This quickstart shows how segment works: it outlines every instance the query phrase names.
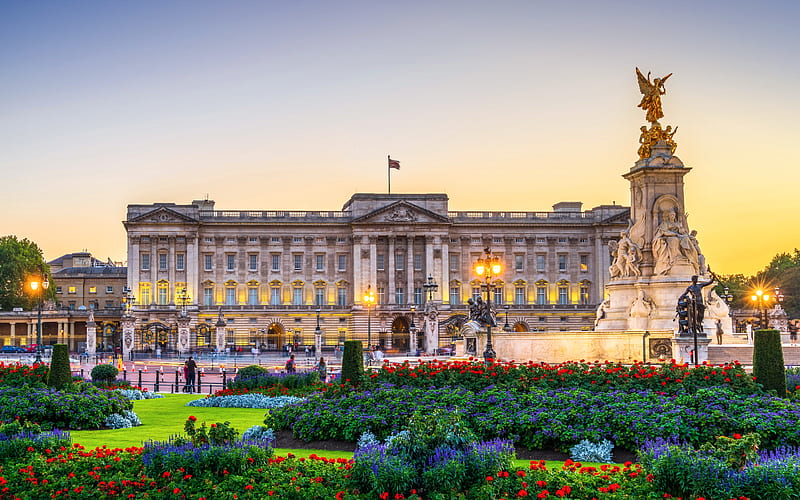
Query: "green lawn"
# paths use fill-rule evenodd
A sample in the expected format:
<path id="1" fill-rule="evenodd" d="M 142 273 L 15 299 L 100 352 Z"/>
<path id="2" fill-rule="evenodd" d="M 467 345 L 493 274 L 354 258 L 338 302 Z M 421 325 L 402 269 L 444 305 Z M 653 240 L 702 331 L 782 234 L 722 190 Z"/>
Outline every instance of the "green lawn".
<path id="1" fill-rule="evenodd" d="M 134 410 L 142 422 L 141 426 L 126 429 L 85 431 L 71 431 L 73 443 L 79 443 L 88 449 L 105 446 L 112 448 L 124 448 L 132 446 L 141 446 L 143 442 L 150 440 L 165 441 L 172 435 L 183 434 L 183 426 L 188 416 L 192 415 L 198 418 L 198 423 L 205 422 L 209 423 L 229 421 L 240 434 L 253 425 L 262 425 L 266 409 L 214 408 L 192 407 L 185 406 L 187 402 L 202 398 L 202 396 L 183 394 L 166 394 L 164 398 L 134 401 Z M 289 453 L 302 457 L 306 457 L 313 453 L 329 458 L 352 458 L 352 452 L 332 451 L 308 449 L 291 449 L 275 448 L 275 455 L 285 455 Z M 561 467 L 562 462 L 548 461 L 548 467 L 552 469 Z M 528 460 L 515 460 L 515 465 L 523 467 L 528 465 Z"/>

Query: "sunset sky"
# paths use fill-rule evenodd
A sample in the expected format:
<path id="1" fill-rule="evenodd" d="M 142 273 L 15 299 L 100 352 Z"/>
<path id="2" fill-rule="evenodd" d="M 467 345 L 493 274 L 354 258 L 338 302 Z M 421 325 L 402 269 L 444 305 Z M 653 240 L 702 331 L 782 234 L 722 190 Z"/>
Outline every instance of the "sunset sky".
<path id="1" fill-rule="evenodd" d="M 676 153 L 691 170 L 686 179 L 686 209 L 708 261 L 717 273 L 755 273 L 777 253 L 800 247 L 800 116 L 799 2 L 675 1 L 666 2 L 584 1 L 235 1 L 0 1 L 0 235 L 11 234 L 37 241 L 48 259 L 85 249 L 102 259 L 126 260 L 123 223 L 127 203 L 186 202 L 208 196 L 222 209 L 339 210 L 354 192 L 386 192 L 387 154 L 401 161 L 402 169 L 392 173 L 392 192 L 448 193 L 451 209 L 547 211 L 558 201 L 583 201 L 584 210 L 605 203 L 629 204 L 629 184 L 621 177 L 637 159 L 639 127 L 645 124 L 634 68 L 659 76 L 674 73 L 667 83 L 662 124 L 678 126 Z"/>

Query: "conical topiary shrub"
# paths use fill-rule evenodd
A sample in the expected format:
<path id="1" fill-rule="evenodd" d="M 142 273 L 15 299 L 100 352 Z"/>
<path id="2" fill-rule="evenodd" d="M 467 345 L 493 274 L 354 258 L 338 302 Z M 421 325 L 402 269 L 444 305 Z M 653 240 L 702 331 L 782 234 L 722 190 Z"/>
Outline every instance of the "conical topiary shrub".
<path id="1" fill-rule="evenodd" d="M 57 344 L 53 346 L 52 357 L 47 381 L 47 385 L 56 389 L 60 389 L 72 383 L 72 377 L 70 367 L 68 346 L 65 344 Z"/>
<path id="2" fill-rule="evenodd" d="M 355 386 L 360 384 L 364 375 L 363 354 L 363 347 L 361 341 L 345 341 L 342 362 L 341 382 L 344 383 L 349 380 L 351 385 Z"/>
<path id="3" fill-rule="evenodd" d="M 765 390 L 770 391 L 774 390 L 777 396 L 786 397 L 786 378 L 780 331 L 773 329 L 755 330 L 754 335 L 753 366 L 753 374 L 756 378 L 756 382 L 762 385 Z"/>

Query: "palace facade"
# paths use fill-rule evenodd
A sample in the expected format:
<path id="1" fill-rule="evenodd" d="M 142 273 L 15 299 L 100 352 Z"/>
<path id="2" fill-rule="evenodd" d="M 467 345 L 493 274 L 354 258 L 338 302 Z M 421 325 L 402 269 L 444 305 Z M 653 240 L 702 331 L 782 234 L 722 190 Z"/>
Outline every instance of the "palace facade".
<path id="1" fill-rule="evenodd" d="M 608 241 L 616 240 L 628 224 L 629 207 L 606 205 L 582 211 L 580 202 L 559 202 L 548 212 L 449 211 L 446 194 L 354 194 L 339 211 L 218 210 L 210 199 L 183 205 L 167 203 L 129 205 L 125 222 L 128 241 L 127 285 L 131 292 L 131 315 L 135 320 L 134 351 L 176 348 L 179 316 L 190 318 L 190 350 L 212 349 L 220 344 L 213 333 L 223 323 L 226 348 L 278 350 L 288 343 L 329 348 L 352 338 L 402 352 L 414 350 L 414 327 L 422 324 L 422 307 L 429 299 L 438 312 L 439 345 L 449 344 L 467 310 L 468 299 L 479 294 L 486 298 L 485 284 L 474 274 L 473 265 L 487 247 L 503 261 L 503 272 L 493 280 L 491 296 L 499 324 L 516 331 L 572 331 L 592 328 L 608 275 L 610 260 Z M 366 304 L 363 297 L 370 292 L 375 298 L 374 306 Z M 438 291 L 429 294 L 425 284 L 436 283 Z"/>

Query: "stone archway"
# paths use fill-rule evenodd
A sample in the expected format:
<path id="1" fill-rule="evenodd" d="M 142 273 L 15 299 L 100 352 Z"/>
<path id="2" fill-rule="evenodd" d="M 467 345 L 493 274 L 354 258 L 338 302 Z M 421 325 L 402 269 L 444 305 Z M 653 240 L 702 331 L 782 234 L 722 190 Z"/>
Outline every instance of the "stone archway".
<path id="1" fill-rule="evenodd" d="M 277 320 L 272 320 L 266 330 L 266 342 L 267 350 L 281 350 L 287 342 L 286 335 L 286 330 L 283 324 Z"/>

